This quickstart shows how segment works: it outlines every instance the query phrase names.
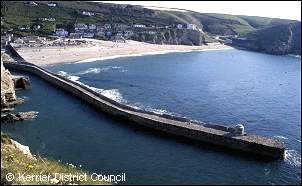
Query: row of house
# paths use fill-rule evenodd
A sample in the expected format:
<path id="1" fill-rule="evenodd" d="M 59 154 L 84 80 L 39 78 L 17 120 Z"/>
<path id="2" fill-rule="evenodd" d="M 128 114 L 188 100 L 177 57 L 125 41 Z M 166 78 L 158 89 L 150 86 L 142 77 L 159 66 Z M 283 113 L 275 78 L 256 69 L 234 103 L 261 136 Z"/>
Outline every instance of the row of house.
<path id="1" fill-rule="evenodd" d="M 97 24 L 93 24 L 77 23 L 74 26 L 74 32 L 70 33 L 68 33 L 65 29 L 61 28 L 56 29 L 55 34 L 60 37 L 68 37 L 68 36 L 72 38 L 87 38 L 102 37 L 106 37 L 110 38 L 112 36 L 117 36 L 127 38 L 133 36 L 136 31 L 136 29 L 140 29 L 140 33 L 141 32 L 152 35 L 156 34 L 156 29 L 172 29 L 170 28 L 184 29 L 183 25 L 181 24 L 177 24 L 176 26 L 154 27 L 156 26 L 147 27 L 146 25 L 142 24 L 135 24 L 131 26 L 129 25 L 117 23 L 111 24 L 103 24 L 101 25 Z M 203 31 L 194 24 L 187 24 L 186 29 L 192 30 L 196 30 Z M 152 30 L 145 30 L 143 29 L 148 29 L 146 28 L 152 28 Z"/>
<path id="2" fill-rule="evenodd" d="M 57 3 L 51 2 L 47 3 L 47 6 L 50 7 L 56 7 L 57 5 Z M 32 6 L 38 6 L 38 3 L 33 1 L 29 1 L 31 2 L 25 2 Z"/>

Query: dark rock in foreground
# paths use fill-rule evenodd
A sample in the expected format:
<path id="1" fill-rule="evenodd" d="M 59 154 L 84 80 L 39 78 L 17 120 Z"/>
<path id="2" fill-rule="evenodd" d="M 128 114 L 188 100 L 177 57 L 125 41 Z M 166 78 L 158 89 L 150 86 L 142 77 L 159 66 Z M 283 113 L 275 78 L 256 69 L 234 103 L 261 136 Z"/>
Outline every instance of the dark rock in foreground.
<path id="1" fill-rule="evenodd" d="M 33 111 L 29 111 L 27 112 L 18 112 L 17 114 L 9 113 L 5 114 L 1 114 L 1 123 L 12 123 L 16 121 L 20 121 L 33 119 L 36 118 L 37 114 L 37 112 Z"/>
<path id="2" fill-rule="evenodd" d="M 15 88 L 18 89 L 18 88 L 28 90 L 26 89 L 31 89 L 31 86 L 30 81 L 28 77 L 20 76 L 15 76 L 14 74 L 13 79 Z"/>

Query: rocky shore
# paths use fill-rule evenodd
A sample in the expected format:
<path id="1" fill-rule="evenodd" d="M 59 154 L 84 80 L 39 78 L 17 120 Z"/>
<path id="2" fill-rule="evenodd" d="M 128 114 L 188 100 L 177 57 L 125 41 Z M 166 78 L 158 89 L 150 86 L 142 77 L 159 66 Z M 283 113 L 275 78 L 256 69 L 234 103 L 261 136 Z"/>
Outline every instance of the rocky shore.
<path id="1" fill-rule="evenodd" d="M 31 88 L 30 83 L 30 81 L 28 77 L 20 76 L 15 76 L 10 73 L 3 65 L 3 61 L 9 62 L 13 60 L 5 53 L 1 53 L 1 123 L 11 123 L 17 121 L 21 121 L 29 119 L 33 119 L 37 116 L 37 112 L 33 111 L 23 112 L 13 113 L 15 105 L 23 104 L 26 101 L 22 98 L 18 98 L 16 95 L 16 90 L 19 89 L 23 89 L 27 90 Z"/>

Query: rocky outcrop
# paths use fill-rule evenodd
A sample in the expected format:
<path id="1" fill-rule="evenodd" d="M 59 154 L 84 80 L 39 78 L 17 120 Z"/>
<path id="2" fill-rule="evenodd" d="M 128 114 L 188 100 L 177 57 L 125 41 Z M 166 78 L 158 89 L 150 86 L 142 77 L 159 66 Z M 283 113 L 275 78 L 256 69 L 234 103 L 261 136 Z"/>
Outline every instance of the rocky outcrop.
<path id="1" fill-rule="evenodd" d="M 27 112 L 19 112 L 16 114 L 11 113 L 1 114 L 1 122 L 4 123 L 12 123 L 16 121 L 20 121 L 33 119 L 36 118 L 37 114 L 37 112 L 33 111 L 29 111 Z"/>
<path id="2" fill-rule="evenodd" d="M 18 76 L 14 75 L 13 77 L 14 85 L 16 89 L 24 89 L 26 90 L 31 89 L 31 86 L 29 78 L 24 76 Z"/>
<path id="3" fill-rule="evenodd" d="M 6 106 L 8 102 L 16 101 L 17 100 L 15 92 L 14 82 L 12 76 L 10 72 L 4 68 L 2 58 L 2 54 L 1 57 L 1 108 Z"/>
<path id="4" fill-rule="evenodd" d="M 232 46 L 235 46 L 254 51 L 267 53 L 277 55 L 293 54 L 300 55 L 301 53 L 301 22 L 294 22 L 296 23 L 284 24 L 270 27 L 258 30 L 254 32 L 247 34 L 245 38 L 237 39 L 232 39 Z"/>
<path id="5" fill-rule="evenodd" d="M 138 31 L 135 35 L 131 37 L 131 39 L 142 42 L 146 42 L 156 44 L 172 44 L 176 45 L 180 44 L 185 45 L 202 45 L 206 43 L 205 40 L 205 34 L 202 32 L 196 30 L 176 29 L 163 29 L 159 31 L 157 30 L 142 31 L 140 32 Z"/>
<path id="6" fill-rule="evenodd" d="M 10 113 L 14 110 L 14 106 L 20 104 L 24 103 L 25 100 L 21 98 L 17 98 L 16 95 L 16 88 L 19 89 L 30 89 L 31 87 L 30 82 L 28 77 L 20 76 L 14 76 L 4 67 L 3 62 L 4 61 L 9 63 L 13 63 L 11 60 L 10 56 L 5 53 L 1 53 L 1 123 L 11 123 L 17 121 L 21 121 L 30 119 L 34 119 L 37 115 L 37 112 L 32 111 L 26 112 Z"/>

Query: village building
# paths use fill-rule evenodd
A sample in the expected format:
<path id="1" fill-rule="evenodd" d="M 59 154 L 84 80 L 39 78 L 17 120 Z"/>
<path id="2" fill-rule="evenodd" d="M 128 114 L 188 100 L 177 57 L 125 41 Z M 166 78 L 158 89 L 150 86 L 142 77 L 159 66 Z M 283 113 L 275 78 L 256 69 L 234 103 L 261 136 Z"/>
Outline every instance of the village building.
<path id="1" fill-rule="evenodd" d="M 104 29 L 108 30 L 111 29 L 111 24 L 104 24 Z"/>
<path id="2" fill-rule="evenodd" d="M 39 25 L 35 25 L 34 24 L 33 29 L 37 31 L 38 30 L 42 27 Z"/>
<path id="3" fill-rule="evenodd" d="M 69 38 L 78 39 L 82 39 L 83 34 L 81 33 L 70 33 Z"/>
<path id="4" fill-rule="evenodd" d="M 38 4 L 36 2 L 32 1 L 30 1 L 29 4 L 33 6 L 38 6 Z"/>
<path id="5" fill-rule="evenodd" d="M 125 32 L 124 30 L 124 37 L 130 37 L 134 35 L 134 32 L 130 30 L 126 30 Z"/>
<path id="6" fill-rule="evenodd" d="M 187 29 L 192 30 L 197 30 L 197 26 L 194 24 L 187 24 Z"/>
<path id="7" fill-rule="evenodd" d="M 179 29 L 183 29 L 183 25 L 181 24 L 177 24 L 176 28 Z"/>
<path id="8" fill-rule="evenodd" d="M 95 34 L 93 33 L 86 33 L 86 31 L 83 35 L 84 38 L 93 38 Z"/>
<path id="9" fill-rule="evenodd" d="M 67 31 L 62 28 L 57 28 L 55 32 L 56 36 L 63 37 L 67 37 L 68 35 L 68 31 Z"/>
<path id="10" fill-rule="evenodd" d="M 76 32 L 78 30 L 87 30 L 88 28 L 89 27 L 85 24 L 81 23 L 77 23 L 76 25 L 75 23 L 75 28 Z"/>
<path id="11" fill-rule="evenodd" d="M 89 16 L 94 16 L 96 14 L 94 12 L 84 11 L 82 11 L 82 15 Z"/>
<path id="12" fill-rule="evenodd" d="M 134 24 L 133 27 L 136 28 L 145 28 L 146 26 L 147 25 L 139 24 Z"/>
<path id="13" fill-rule="evenodd" d="M 92 24 L 88 24 L 88 29 L 93 30 L 95 30 L 97 28 L 96 25 Z"/>
<path id="14" fill-rule="evenodd" d="M 49 8 L 50 7 L 56 7 L 57 5 L 57 3 L 51 3 L 53 2 L 47 4 Z"/>
<path id="15" fill-rule="evenodd" d="M 54 18 L 49 18 L 43 17 L 45 18 L 39 18 L 39 20 L 46 21 L 48 21 L 53 22 L 57 20 Z"/>

